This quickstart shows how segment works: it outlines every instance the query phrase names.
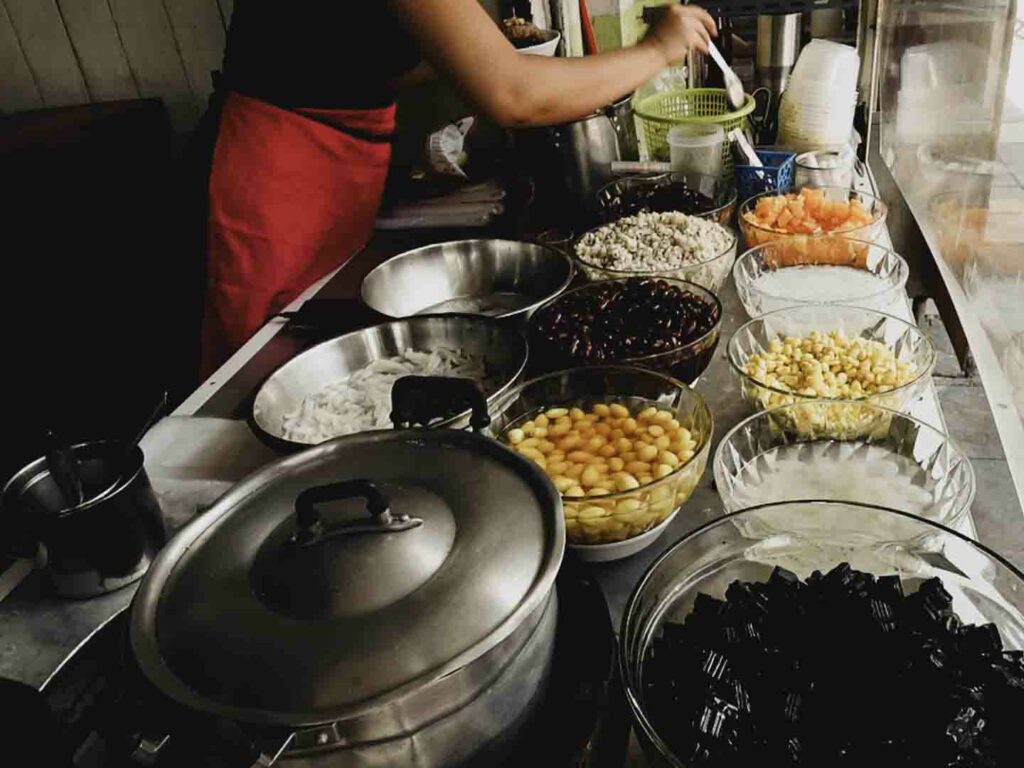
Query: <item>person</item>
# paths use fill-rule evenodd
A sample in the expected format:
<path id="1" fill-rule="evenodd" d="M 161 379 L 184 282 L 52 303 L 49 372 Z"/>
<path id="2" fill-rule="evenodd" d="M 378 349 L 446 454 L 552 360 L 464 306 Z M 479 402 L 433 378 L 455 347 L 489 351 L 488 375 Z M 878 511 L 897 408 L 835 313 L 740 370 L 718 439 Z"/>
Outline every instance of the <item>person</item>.
<path id="1" fill-rule="evenodd" d="M 631 92 L 694 48 L 704 52 L 718 30 L 711 16 L 698 6 L 674 6 L 662 15 L 643 40 L 633 47 L 585 57 L 553 58 L 520 55 L 477 0 L 377 0 L 355 3 L 297 0 L 284 4 L 258 0 L 236 0 L 228 35 L 221 86 L 223 93 L 209 168 L 206 225 L 207 274 L 201 337 L 201 374 L 209 375 L 268 319 L 313 283 L 352 256 L 370 237 L 385 182 L 395 124 L 396 89 L 435 74 L 450 81 L 476 111 L 504 128 L 556 124 L 583 117 Z"/>

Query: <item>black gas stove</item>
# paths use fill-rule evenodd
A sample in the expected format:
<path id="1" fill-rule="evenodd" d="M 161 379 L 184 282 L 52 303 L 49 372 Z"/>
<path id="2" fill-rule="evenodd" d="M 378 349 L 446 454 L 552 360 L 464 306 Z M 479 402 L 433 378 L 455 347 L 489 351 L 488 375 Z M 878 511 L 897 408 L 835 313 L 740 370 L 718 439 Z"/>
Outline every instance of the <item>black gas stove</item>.
<path id="1" fill-rule="evenodd" d="M 124 768 L 142 766 L 204 768 L 226 768 L 255 766 L 264 745 L 256 744 L 243 728 L 229 721 L 216 722 L 172 709 L 166 702 L 141 692 L 147 690 L 125 655 L 128 611 L 122 612 L 101 628 L 63 664 L 43 688 L 43 696 L 54 718 L 50 743 L 62 764 L 76 768 Z M 522 739 L 493 759 L 493 766 L 531 766 L 610 768 L 623 765 L 629 731 L 628 716 L 617 668 L 615 636 L 602 591 L 586 569 L 568 560 L 557 578 L 559 609 L 555 654 L 548 694 Z M 175 733 L 168 743 L 147 734 L 168 731 Z M 173 729 L 163 727 L 171 717 L 176 725 Z"/>

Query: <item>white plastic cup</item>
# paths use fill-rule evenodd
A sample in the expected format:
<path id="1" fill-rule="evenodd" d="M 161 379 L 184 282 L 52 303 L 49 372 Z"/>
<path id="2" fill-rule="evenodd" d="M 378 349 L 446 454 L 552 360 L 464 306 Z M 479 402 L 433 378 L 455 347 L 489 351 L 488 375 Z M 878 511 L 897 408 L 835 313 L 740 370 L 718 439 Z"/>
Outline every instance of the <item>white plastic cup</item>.
<path id="1" fill-rule="evenodd" d="M 844 187 L 849 189 L 852 185 L 855 154 L 852 149 L 848 146 L 838 151 L 815 151 L 802 153 L 796 157 L 794 165 L 795 174 L 794 187 L 813 186 Z"/>
<path id="2" fill-rule="evenodd" d="M 679 173 L 697 173 L 718 178 L 722 172 L 722 155 L 725 138 L 724 130 L 721 125 L 689 123 L 674 126 L 668 131 L 667 140 L 670 151 L 670 162 L 672 171 Z"/>

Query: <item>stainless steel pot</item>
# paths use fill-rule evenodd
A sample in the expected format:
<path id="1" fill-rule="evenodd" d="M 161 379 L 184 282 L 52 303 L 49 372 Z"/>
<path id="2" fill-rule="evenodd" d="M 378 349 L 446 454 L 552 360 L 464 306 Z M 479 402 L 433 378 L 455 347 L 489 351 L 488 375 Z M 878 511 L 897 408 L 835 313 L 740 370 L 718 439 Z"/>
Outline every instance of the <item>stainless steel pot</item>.
<path id="1" fill-rule="evenodd" d="M 403 429 L 365 433 L 335 440 L 267 466 L 232 489 L 167 545 L 141 584 L 131 608 L 129 645 L 141 673 L 160 693 L 188 711 L 238 724 L 267 746 L 260 765 L 282 761 L 308 766 L 456 766 L 487 763 L 489 750 L 515 735 L 542 693 L 553 650 L 556 608 L 552 589 L 566 539 L 559 495 L 539 467 L 480 434 L 448 430 Z M 439 388 L 397 387 L 393 395 L 395 424 L 421 424 L 431 413 L 472 404 L 476 429 L 489 423 L 481 393 L 446 382 Z"/>
<path id="2" fill-rule="evenodd" d="M 80 468 L 85 501 L 75 507 L 64 508 L 64 497 L 50 473 L 46 458 L 41 458 L 26 466 L 7 483 L 0 497 L 0 550 L 22 557 L 32 557 L 59 595 L 78 598 L 92 597 L 119 589 L 140 579 L 166 540 L 160 508 L 143 466 L 143 453 L 137 446 L 125 457 L 125 444 L 115 441 L 99 441 L 75 445 L 71 449 Z"/>
<path id="3" fill-rule="evenodd" d="M 610 107 L 578 120 L 559 125 L 513 131 L 513 140 L 519 164 L 531 173 L 537 186 L 538 206 L 557 206 L 561 213 L 592 214 L 596 207 L 596 193 L 613 178 L 610 164 L 623 158 L 619 135 Z"/>

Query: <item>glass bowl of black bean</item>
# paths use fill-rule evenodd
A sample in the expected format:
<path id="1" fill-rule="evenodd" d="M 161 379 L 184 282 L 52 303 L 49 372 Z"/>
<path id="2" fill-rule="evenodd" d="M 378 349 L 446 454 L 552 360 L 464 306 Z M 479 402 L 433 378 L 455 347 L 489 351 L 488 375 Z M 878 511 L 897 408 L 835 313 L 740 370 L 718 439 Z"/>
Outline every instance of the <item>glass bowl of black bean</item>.
<path id="1" fill-rule="evenodd" d="M 629 278 L 590 283 L 558 296 L 540 307 L 531 318 L 528 334 L 530 355 L 529 367 L 536 374 L 594 365 L 629 365 L 662 372 L 692 385 L 701 375 L 711 360 L 718 343 L 723 312 L 721 302 L 713 292 L 695 283 L 667 278 Z"/>
<path id="2" fill-rule="evenodd" d="M 901 511 L 851 502 L 804 500 L 755 506 L 715 520 L 681 538 L 646 570 L 627 603 L 620 632 L 620 666 L 636 734 L 650 765 L 660 768 L 698 768 L 758 764 L 774 766 L 1006 766 L 1019 764 L 1019 713 L 1024 705 L 1024 573 L 996 553 L 953 530 Z"/>

